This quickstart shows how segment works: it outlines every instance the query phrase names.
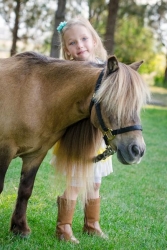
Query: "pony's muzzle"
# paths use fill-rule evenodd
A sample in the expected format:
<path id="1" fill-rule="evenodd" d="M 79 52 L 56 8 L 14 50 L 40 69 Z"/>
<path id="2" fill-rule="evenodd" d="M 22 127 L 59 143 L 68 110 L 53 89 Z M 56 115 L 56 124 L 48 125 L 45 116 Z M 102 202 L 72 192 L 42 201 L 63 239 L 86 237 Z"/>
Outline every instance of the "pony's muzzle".
<path id="1" fill-rule="evenodd" d="M 117 151 L 117 156 L 120 162 L 123 164 L 128 165 L 141 163 L 140 162 L 145 152 L 145 143 L 141 148 L 141 145 L 134 144 L 130 144 L 127 148 L 126 150 L 126 147 L 119 147 Z"/>

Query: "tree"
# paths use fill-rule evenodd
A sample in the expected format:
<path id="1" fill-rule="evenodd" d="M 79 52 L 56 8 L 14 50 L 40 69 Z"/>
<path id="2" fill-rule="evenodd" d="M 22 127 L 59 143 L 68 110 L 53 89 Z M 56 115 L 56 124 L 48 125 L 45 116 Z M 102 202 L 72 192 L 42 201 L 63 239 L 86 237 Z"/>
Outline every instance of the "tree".
<path id="1" fill-rule="evenodd" d="M 126 15 L 124 16 L 118 20 L 117 25 L 117 31 L 115 35 L 115 49 L 114 51 L 120 61 L 122 61 L 128 64 L 138 60 L 138 61 L 143 60 L 147 62 L 147 64 L 152 61 L 155 55 L 155 52 L 153 51 L 154 47 L 154 42 L 153 35 L 152 31 L 148 28 L 142 25 L 138 20 L 137 16 L 130 15 Z"/>
<path id="2" fill-rule="evenodd" d="M 20 0 L 16 0 L 16 7 L 14 8 L 15 16 L 14 27 L 12 31 L 13 34 L 12 39 L 12 44 L 10 54 L 11 56 L 15 54 L 16 54 L 16 46 L 18 38 L 19 21 L 20 13 L 20 7 L 21 3 Z"/>
<path id="3" fill-rule="evenodd" d="M 153 5 L 148 5 L 146 10 L 146 14 L 148 22 L 148 23 L 156 34 L 156 38 L 161 46 L 162 48 L 163 46 L 164 50 L 165 59 L 166 63 L 164 73 L 164 87 L 167 87 L 167 29 L 166 25 L 167 21 L 167 5 L 166 0 L 159 0 Z"/>
<path id="4" fill-rule="evenodd" d="M 98 1 L 94 0 L 90 0 L 88 1 L 89 11 L 89 19 L 93 26 L 101 37 L 102 37 L 104 45 L 106 49 L 109 54 L 113 54 L 114 52 L 114 40 L 116 23 L 118 10 L 119 8 L 119 0 L 110 0 L 108 4 L 106 4 L 107 0 L 100 0 Z"/>
<path id="5" fill-rule="evenodd" d="M 100 28 L 99 27 L 99 21 L 100 23 L 103 18 L 103 24 L 104 22 L 107 8 L 106 1 L 104 0 L 98 0 L 100 1 L 94 0 L 88 0 L 88 5 L 89 11 L 88 9 L 89 14 L 88 19 L 92 22 L 93 22 L 95 30 L 96 29 Z"/>
<path id="6" fill-rule="evenodd" d="M 155 53 L 153 52 L 154 46 L 153 32 L 151 31 L 149 27 L 145 26 L 144 22 L 146 5 L 137 4 L 134 0 L 130 0 L 126 1 L 120 1 L 119 6 L 117 22 L 116 26 L 115 39 L 115 44 L 114 51 L 120 60 L 130 64 L 135 61 L 144 59 L 148 61 L 148 60 L 153 60 Z"/>
<path id="7" fill-rule="evenodd" d="M 66 2 L 66 0 L 58 0 L 57 11 L 56 10 L 55 15 L 54 30 L 51 43 L 51 48 L 50 55 L 51 57 L 55 57 L 58 58 L 60 53 L 60 43 L 58 34 L 57 29 L 56 29 L 60 22 L 64 21 L 65 19 Z"/>
<path id="8" fill-rule="evenodd" d="M 106 49 L 109 54 L 113 54 L 114 52 L 114 36 L 116 24 L 117 14 L 119 6 L 119 0 L 110 0 L 108 6 L 108 15 L 106 29 L 105 39 L 104 44 Z"/>
<path id="9" fill-rule="evenodd" d="M 52 18 L 53 11 L 49 4 L 52 0 L 48 0 L 48 4 L 46 5 L 45 1 L 43 0 L 39 3 L 34 0 L 13 0 L 15 1 L 7 0 L 0 0 L 0 12 L 2 16 L 6 22 L 11 32 L 12 36 L 12 44 L 10 52 L 11 56 L 12 55 L 18 52 L 18 45 L 17 47 L 18 41 L 22 41 L 24 46 L 29 39 L 29 44 L 35 44 L 36 39 L 40 37 L 45 37 L 44 32 L 50 30 L 50 26 Z M 39 45 L 39 41 L 38 39 L 38 43 Z M 21 50 L 20 46 L 19 50 Z M 42 21 L 45 20 L 45 22 Z"/>

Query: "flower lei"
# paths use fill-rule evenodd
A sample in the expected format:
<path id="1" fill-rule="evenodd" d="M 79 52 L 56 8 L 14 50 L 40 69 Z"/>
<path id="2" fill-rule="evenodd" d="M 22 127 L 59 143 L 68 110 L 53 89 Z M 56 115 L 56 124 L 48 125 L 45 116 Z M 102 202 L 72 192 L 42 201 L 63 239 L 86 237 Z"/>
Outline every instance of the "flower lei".
<path id="1" fill-rule="evenodd" d="M 60 22 L 59 26 L 57 27 L 57 31 L 60 33 L 65 26 L 66 26 L 67 22 L 65 20 L 64 22 Z"/>

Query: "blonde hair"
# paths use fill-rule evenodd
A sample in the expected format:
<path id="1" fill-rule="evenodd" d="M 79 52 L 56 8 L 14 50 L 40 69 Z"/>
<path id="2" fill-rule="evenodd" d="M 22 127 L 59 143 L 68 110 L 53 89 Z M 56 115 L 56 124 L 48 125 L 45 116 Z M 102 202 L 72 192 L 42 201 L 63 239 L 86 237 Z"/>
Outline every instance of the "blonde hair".
<path id="1" fill-rule="evenodd" d="M 62 29 L 59 34 L 60 34 L 61 47 L 62 57 L 67 60 L 69 60 L 71 59 L 70 55 L 67 54 L 64 48 L 65 48 L 65 44 L 64 37 L 65 32 L 71 28 L 72 26 L 77 25 L 81 25 L 83 26 L 90 31 L 91 34 L 96 43 L 95 50 L 95 56 L 103 60 L 103 61 L 107 60 L 107 52 L 104 47 L 100 37 L 95 30 L 91 24 L 88 20 L 81 16 L 78 16 L 68 21 L 64 27 Z"/>

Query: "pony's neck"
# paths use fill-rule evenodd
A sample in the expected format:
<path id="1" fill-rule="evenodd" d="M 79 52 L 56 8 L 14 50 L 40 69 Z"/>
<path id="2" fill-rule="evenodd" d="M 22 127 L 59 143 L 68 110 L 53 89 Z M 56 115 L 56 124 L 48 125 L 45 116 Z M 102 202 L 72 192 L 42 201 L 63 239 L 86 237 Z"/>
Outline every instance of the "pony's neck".
<path id="1" fill-rule="evenodd" d="M 101 69 L 97 68 L 87 68 L 86 70 L 80 69 L 82 70 L 70 69 L 70 73 L 68 76 L 68 72 L 66 72 L 67 78 L 63 81 L 59 95 L 61 99 L 60 98 L 59 102 L 56 100 L 55 104 L 60 111 L 59 113 L 59 117 L 56 118 L 60 119 L 60 121 L 62 128 L 65 128 L 76 122 L 85 118 L 89 116 L 89 108 L 92 96 L 93 96 L 94 91 L 96 82 L 101 71 Z"/>

